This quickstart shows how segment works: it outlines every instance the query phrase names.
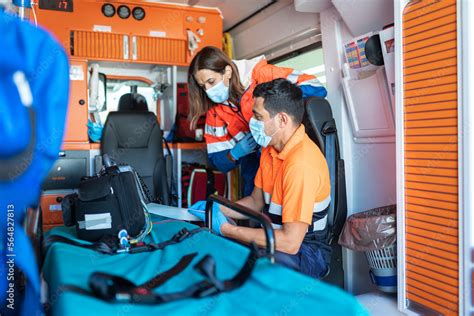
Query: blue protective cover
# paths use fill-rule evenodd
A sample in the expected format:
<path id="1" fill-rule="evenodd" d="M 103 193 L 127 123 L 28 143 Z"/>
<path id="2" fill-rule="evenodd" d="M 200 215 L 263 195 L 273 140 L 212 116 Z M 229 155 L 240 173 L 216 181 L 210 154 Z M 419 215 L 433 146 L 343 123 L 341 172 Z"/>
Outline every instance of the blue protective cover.
<path id="1" fill-rule="evenodd" d="M 53 244 L 47 253 L 43 270 L 44 277 L 49 286 L 49 297 L 51 301 L 51 314 L 59 316 L 110 315 L 275 315 L 368 315 L 354 297 L 338 288 L 306 276 L 277 264 L 271 264 L 267 258 L 260 258 L 250 278 L 241 288 L 212 297 L 197 299 L 186 299 L 155 306 L 109 303 L 65 290 L 60 286 L 65 284 L 74 285 L 87 289 L 88 278 L 92 272 L 99 271 L 123 276 L 137 284 L 143 283 L 159 273 L 168 269 L 177 263 L 182 256 L 195 252 L 199 254 L 184 271 L 164 284 L 155 291 L 159 293 L 171 293 L 180 291 L 204 278 L 192 268 L 204 255 L 209 254 L 216 260 L 217 276 L 220 280 L 231 278 L 242 266 L 249 252 L 248 248 L 208 232 L 201 232 L 179 243 L 154 252 L 134 254 L 105 255 L 86 249 L 59 243 Z M 190 230 L 197 227 L 188 223 L 167 220 L 154 224 L 152 236 L 155 243 L 167 240 L 184 227 Z M 73 237 L 75 230 L 62 227 L 53 229 L 50 233 Z"/>
<path id="2" fill-rule="evenodd" d="M 69 71 L 67 58 L 63 49 L 47 32 L 17 18 L 0 11 L 0 148 L 0 164 L 7 159 L 16 159 L 26 148 L 31 141 L 32 131 L 35 137 L 32 159 L 27 161 L 18 159 L 18 165 L 26 166 L 23 170 L 12 168 L 11 172 L 0 179 L 0 301 L 0 314 L 7 315 L 21 311 L 21 315 L 37 315 L 41 308 L 39 300 L 39 276 L 34 254 L 29 241 L 22 227 L 26 208 L 38 205 L 40 194 L 40 185 L 57 158 L 62 140 L 69 92 Z M 9 270 L 14 265 L 25 273 L 27 280 L 26 294 L 21 297 L 19 292 L 14 292 L 14 310 L 8 307 L 6 297 L 13 284 Z M 26 95 L 31 96 L 28 108 L 20 95 L 18 85 L 14 81 L 15 73 L 21 73 L 28 87 Z M 32 126 L 29 113 L 33 113 L 35 118 Z"/>

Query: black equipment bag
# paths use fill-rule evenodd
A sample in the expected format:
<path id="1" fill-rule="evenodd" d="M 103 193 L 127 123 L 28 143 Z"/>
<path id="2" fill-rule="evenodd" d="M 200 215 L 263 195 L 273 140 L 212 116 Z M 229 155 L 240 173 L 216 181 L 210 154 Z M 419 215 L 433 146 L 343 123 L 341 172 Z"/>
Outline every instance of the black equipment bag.
<path id="1" fill-rule="evenodd" d="M 62 202 L 63 219 L 66 226 L 76 226 L 77 236 L 81 239 L 94 242 L 99 240 L 105 236 L 110 235 L 116 237 L 121 229 L 125 229 L 131 238 L 141 239 L 146 233 L 148 222 L 148 216 L 144 209 L 143 193 L 138 177 L 134 171 L 130 168 L 126 171 L 121 171 L 122 167 L 114 166 L 105 167 L 98 175 L 81 179 L 78 192 L 65 197 Z"/>

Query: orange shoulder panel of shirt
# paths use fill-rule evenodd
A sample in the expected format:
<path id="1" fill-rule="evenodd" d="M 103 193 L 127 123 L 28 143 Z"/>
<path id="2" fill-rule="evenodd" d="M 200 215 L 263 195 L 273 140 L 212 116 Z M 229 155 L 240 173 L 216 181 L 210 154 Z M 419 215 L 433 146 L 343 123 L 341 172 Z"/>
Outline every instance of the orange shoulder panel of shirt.
<path id="1" fill-rule="evenodd" d="M 296 165 L 304 165 L 306 170 L 315 170 L 320 180 L 316 192 L 315 202 L 320 202 L 326 199 L 331 194 L 331 184 L 328 165 L 323 154 L 317 145 L 311 140 L 307 134 L 304 134 L 303 139 L 297 148 L 296 148 L 289 153 L 285 160 L 285 167 L 288 167 Z"/>
<path id="2" fill-rule="evenodd" d="M 315 205 L 327 199 L 330 194 L 330 179 L 328 166 L 326 160 L 318 146 L 311 140 L 307 134 L 304 134 L 303 139 L 299 145 L 288 153 L 285 160 L 282 182 L 282 191 L 281 202 L 283 206 L 282 223 L 301 221 L 309 224 L 312 223 L 312 217 Z"/>
<path id="3" fill-rule="evenodd" d="M 255 186 L 261 189 L 266 193 L 271 195 L 273 190 L 274 181 L 277 175 L 273 172 L 278 170 L 280 166 L 281 161 L 277 159 L 274 160 L 273 158 L 271 149 L 274 149 L 270 146 L 262 148 L 260 160 L 259 165 L 254 182 Z"/>

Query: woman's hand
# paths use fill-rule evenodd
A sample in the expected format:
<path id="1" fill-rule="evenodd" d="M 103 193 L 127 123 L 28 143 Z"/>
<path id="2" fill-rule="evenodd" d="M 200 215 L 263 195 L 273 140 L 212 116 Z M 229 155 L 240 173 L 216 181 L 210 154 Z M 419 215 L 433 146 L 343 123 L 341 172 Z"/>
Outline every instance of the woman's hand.
<path id="1" fill-rule="evenodd" d="M 230 155 L 236 160 L 237 160 L 257 150 L 258 145 L 255 141 L 251 133 L 248 133 L 243 139 L 236 144 L 234 148 L 230 150 Z"/>

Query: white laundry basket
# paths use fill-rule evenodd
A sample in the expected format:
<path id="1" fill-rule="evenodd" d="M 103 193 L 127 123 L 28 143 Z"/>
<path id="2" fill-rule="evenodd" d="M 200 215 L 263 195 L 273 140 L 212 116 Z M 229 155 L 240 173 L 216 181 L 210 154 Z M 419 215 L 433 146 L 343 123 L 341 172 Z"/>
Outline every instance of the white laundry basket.
<path id="1" fill-rule="evenodd" d="M 396 221 L 396 205 L 388 205 L 353 214 L 349 216 L 339 237 L 339 244 L 349 249 L 356 251 L 363 251 L 366 255 L 370 270 L 370 277 L 379 290 L 386 292 L 393 293 L 397 292 L 397 280 Z"/>
<path id="2" fill-rule="evenodd" d="M 380 290 L 384 292 L 393 293 L 397 292 L 397 248 L 396 243 L 385 248 L 367 251 L 365 252 L 368 262 L 370 269 L 370 274 L 372 281 L 377 287 Z"/>

